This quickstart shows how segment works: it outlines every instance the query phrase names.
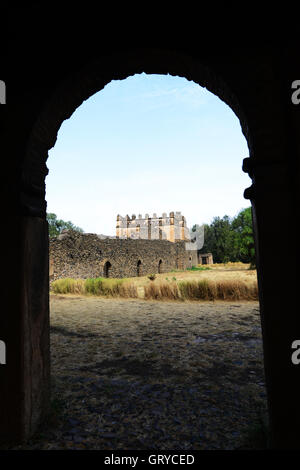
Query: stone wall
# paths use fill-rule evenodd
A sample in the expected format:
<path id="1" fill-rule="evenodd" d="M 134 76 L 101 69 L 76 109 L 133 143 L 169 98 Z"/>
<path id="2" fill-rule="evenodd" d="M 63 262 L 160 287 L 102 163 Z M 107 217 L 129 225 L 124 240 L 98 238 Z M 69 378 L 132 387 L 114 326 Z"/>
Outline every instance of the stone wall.
<path id="1" fill-rule="evenodd" d="M 121 278 L 147 275 L 153 273 L 168 272 L 174 269 L 185 269 L 197 263 L 197 251 L 186 251 L 184 241 L 174 243 L 166 240 L 158 240 L 101 238 L 95 234 L 83 234 L 76 232 L 69 231 L 62 234 L 57 238 L 50 239 L 49 249 L 50 253 L 50 281 L 60 278 L 70 277 L 74 278 L 107 277 Z"/>

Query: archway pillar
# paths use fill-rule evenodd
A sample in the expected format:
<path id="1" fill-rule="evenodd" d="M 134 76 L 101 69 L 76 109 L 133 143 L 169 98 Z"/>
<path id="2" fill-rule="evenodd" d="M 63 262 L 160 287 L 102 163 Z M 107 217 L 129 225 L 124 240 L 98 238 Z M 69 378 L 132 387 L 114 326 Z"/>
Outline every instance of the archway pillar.
<path id="1" fill-rule="evenodd" d="M 6 238 L 5 250 L 10 254 L 10 262 L 6 266 L 6 284 L 3 290 L 3 305 L 8 305 L 7 309 L 0 317 L 0 326 L 1 338 L 6 344 L 6 362 L 0 366 L 1 397 L 0 404 L 0 442 L 20 442 L 28 438 L 37 430 L 38 426 L 48 412 L 50 399 L 50 356 L 49 333 L 49 292 L 48 243 L 48 225 L 45 220 L 37 217 L 23 216 L 10 216 L 6 222 L 9 228 Z"/>
<path id="2" fill-rule="evenodd" d="M 289 274 L 289 266 L 278 261 L 278 252 L 286 250 L 292 251 L 297 249 L 297 219 L 294 206 L 296 189 L 292 182 L 293 178 L 289 169 L 288 159 L 280 161 L 260 161 L 252 159 L 245 159 L 243 169 L 249 173 L 253 180 L 253 185 L 245 191 L 245 197 L 251 199 L 255 237 L 263 340 L 265 372 L 268 398 L 271 438 L 271 447 L 285 449 L 300 448 L 300 403 L 299 399 L 300 381 L 300 365 L 294 365 L 291 359 L 293 353 L 292 344 L 294 340 L 300 340 L 300 317 L 297 305 L 299 294 L 299 281 L 293 274 Z"/>

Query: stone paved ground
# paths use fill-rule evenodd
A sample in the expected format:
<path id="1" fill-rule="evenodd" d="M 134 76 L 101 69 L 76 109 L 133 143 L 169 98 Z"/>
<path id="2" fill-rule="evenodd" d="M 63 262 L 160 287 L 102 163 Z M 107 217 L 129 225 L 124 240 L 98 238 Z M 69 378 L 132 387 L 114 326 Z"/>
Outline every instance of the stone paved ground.
<path id="1" fill-rule="evenodd" d="M 13 448 L 24 449 L 47 449 L 156 450 L 236 449 L 242 446 L 244 435 L 266 411 L 266 397 L 263 368 L 262 345 L 258 302 L 159 302 L 155 301 L 103 299 L 52 295 L 51 300 L 51 341 L 53 416 L 57 416 L 29 442 Z"/>

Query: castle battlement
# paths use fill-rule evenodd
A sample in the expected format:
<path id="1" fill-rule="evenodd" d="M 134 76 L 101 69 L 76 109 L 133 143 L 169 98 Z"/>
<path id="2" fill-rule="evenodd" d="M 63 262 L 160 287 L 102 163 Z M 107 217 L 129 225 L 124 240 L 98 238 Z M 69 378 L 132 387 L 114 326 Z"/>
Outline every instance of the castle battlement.
<path id="1" fill-rule="evenodd" d="M 130 217 L 128 214 L 124 217 L 120 215 L 117 215 L 116 233 L 116 238 L 153 239 L 168 240 L 172 242 L 176 242 L 181 240 L 190 241 L 189 230 L 187 227 L 186 220 L 179 210 L 177 212 L 164 213 L 158 217 L 156 213 L 153 213 L 152 217 L 147 214 L 146 213 L 144 218 L 140 213 L 137 218 L 135 214 Z"/>

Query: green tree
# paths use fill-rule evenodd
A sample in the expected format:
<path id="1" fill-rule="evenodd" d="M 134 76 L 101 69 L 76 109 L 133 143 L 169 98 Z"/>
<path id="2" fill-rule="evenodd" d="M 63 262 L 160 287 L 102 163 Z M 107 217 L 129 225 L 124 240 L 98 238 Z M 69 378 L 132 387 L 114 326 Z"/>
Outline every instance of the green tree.
<path id="1" fill-rule="evenodd" d="M 231 228 L 231 219 L 226 214 L 223 218 L 215 217 L 211 225 L 213 231 L 213 235 L 215 242 L 215 256 L 216 262 L 220 262 L 225 263 L 231 261 L 236 261 L 236 242 L 234 234 Z"/>
<path id="2" fill-rule="evenodd" d="M 214 233 L 212 227 L 208 224 L 204 224 L 204 243 L 202 248 L 200 251 L 203 253 L 209 253 L 209 252 L 213 253 L 215 250 L 215 240 Z"/>
<path id="3" fill-rule="evenodd" d="M 60 219 L 58 219 L 56 214 L 52 213 L 47 213 L 47 218 L 49 230 L 49 236 L 51 237 L 55 237 L 59 235 L 64 229 L 72 230 L 83 233 L 83 229 L 74 225 L 72 222 L 68 221 L 64 221 Z"/>
<path id="4" fill-rule="evenodd" d="M 204 224 L 204 244 L 201 253 L 212 252 L 215 262 L 219 263 L 231 261 L 239 261 L 251 264 L 251 267 L 255 267 L 255 251 L 252 224 L 252 216 L 251 207 L 249 207 L 240 211 L 238 215 L 232 219 L 231 219 L 226 215 L 222 218 L 216 216 L 210 224 Z"/>
<path id="5" fill-rule="evenodd" d="M 232 224 L 232 229 L 235 233 L 238 241 L 238 257 L 240 261 L 251 264 L 251 267 L 255 267 L 256 263 L 255 252 L 255 248 L 253 231 L 252 220 L 252 211 L 250 207 L 240 211 L 238 215 L 233 219 Z"/>
<path id="6" fill-rule="evenodd" d="M 236 238 L 231 228 L 231 220 L 226 214 L 223 218 L 215 217 L 210 225 L 206 224 L 204 226 L 204 245 L 200 252 L 209 252 L 213 253 L 214 261 L 218 263 L 232 261 L 236 261 L 237 255 Z"/>

